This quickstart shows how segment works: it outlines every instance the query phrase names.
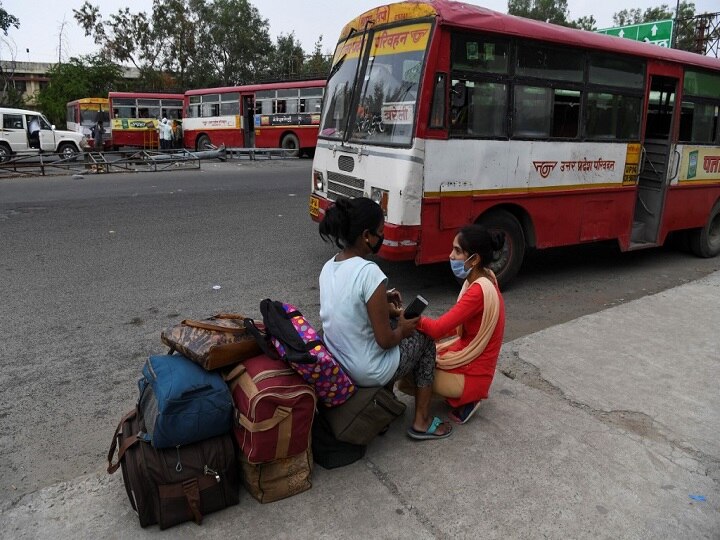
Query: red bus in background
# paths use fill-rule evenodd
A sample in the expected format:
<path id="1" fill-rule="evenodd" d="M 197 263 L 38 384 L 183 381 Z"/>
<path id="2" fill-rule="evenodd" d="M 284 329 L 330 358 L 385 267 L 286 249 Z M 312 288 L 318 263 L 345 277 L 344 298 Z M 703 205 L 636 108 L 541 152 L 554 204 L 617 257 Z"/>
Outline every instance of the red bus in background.
<path id="1" fill-rule="evenodd" d="M 209 145 L 242 148 L 284 148 L 298 155 L 303 151 L 312 155 L 316 145 L 325 80 L 298 81 L 191 90 L 185 93 L 186 117 L 183 124 L 184 143 L 187 148 L 201 150 Z"/>
<path id="2" fill-rule="evenodd" d="M 147 93 L 127 92 L 110 92 L 108 96 L 111 114 L 112 146 L 115 151 L 124 146 L 128 146 L 144 148 L 159 148 L 157 125 L 163 117 L 178 124 L 182 121 L 184 94 Z"/>

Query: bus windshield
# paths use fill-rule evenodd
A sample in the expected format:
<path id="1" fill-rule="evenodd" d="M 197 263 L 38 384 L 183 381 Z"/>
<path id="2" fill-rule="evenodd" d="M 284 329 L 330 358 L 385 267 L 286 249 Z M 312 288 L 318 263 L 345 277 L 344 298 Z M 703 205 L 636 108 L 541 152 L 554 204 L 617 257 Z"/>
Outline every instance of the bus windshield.
<path id="1" fill-rule="evenodd" d="M 388 145 L 409 145 L 412 140 L 419 84 L 431 27 L 429 23 L 402 26 L 381 30 L 372 30 L 364 34 L 355 34 L 338 45 L 330 77 L 327 84 L 320 136 L 327 139 L 346 140 L 367 144 Z"/>

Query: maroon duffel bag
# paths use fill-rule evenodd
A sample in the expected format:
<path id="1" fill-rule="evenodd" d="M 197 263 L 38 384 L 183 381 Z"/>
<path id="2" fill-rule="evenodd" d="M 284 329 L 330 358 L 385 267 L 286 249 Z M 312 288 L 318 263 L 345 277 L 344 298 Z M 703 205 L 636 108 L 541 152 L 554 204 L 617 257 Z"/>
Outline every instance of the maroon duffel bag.
<path id="1" fill-rule="evenodd" d="M 307 451 L 309 447 L 316 400 L 315 391 L 299 375 L 284 362 L 264 355 L 260 355 L 243 361 L 224 377 L 231 389 L 235 408 L 234 432 L 239 447 L 249 464 L 265 463 L 297 455 Z"/>

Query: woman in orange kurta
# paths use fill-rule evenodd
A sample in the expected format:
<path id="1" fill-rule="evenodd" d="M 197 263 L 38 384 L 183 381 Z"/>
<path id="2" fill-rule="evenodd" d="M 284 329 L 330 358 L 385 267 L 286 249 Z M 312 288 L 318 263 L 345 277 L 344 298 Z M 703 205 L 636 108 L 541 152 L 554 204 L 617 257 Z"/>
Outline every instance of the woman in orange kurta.
<path id="1" fill-rule="evenodd" d="M 471 225 L 462 229 L 454 239 L 450 262 L 456 276 L 465 280 L 456 304 L 436 320 L 422 316 L 416 329 L 437 340 L 452 334 L 452 339 L 437 343 L 436 371 L 432 391 L 444 397 L 453 409 L 449 416 L 458 423 L 465 423 L 478 408 L 481 399 L 487 399 L 504 335 L 505 319 L 504 302 L 494 274 L 489 268 L 494 252 L 502 248 L 504 240 L 501 234 L 492 234 L 481 225 Z"/>

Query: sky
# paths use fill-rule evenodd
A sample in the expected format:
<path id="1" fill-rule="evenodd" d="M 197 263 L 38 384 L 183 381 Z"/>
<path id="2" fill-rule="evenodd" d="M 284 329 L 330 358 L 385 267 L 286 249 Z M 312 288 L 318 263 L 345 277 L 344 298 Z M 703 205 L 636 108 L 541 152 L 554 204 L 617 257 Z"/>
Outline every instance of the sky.
<path id="1" fill-rule="evenodd" d="M 86 37 L 73 18 L 73 9 L 79 9 L 85 0 L 0 0 L 0 6 L 20 20 L 20 29 L 12 28 L 6 40 L 14 52 L 5 45 L 0 48 L 1 59 L 10 60 L 13 53 L 16 61 L 57 62 L 60 50 L 63 61 L 75 56 L 95 53 L 98 49 L 90 37 Z M 343 26 L 352 19 L 363 12 L 383 4 L 382 0 L 250 0 L 264 18 L 268 20 L 271 38 L 275 41 L 278 35 L 294 33 L 307 53 L 311 53 L 319 36 L 323 35 L 323 52 L 332 52 L 336 40 Z M 568 0 L 570 20 L 594 14 L 599 29 L 613 26 L 612 15 L 624 9 L 656 7 L 663 3 L 675 5 L 674 0 Z M 133 12 L 152 12 L 152 0 L 90 0 L 93 5 L 99 6 L 101 14 L 105 18 L 127 6 Z M 480 5 L 501 12 L 507 12 L 507 0 L 464 0 L 468 3 Z M 695 0 L 696 13 L 720 11 L 718 0 Z"/>

